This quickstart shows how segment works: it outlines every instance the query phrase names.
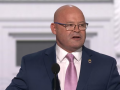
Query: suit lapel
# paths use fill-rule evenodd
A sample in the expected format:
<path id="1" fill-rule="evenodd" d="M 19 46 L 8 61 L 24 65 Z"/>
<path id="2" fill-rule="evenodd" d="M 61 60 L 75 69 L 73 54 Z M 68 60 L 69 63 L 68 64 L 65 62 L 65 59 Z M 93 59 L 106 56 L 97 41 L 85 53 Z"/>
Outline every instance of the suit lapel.
<path id="1" fill-rule="evenodd" d="M 46 69 L 49 77 L 52 84 L 52 88 L 54 88 L 54 74 L 52 72 L 51 68 L 54 63 L 56 63 L 56 56 L 55 45 L 49 49 L 45 52 L 44 60 Z M 60 90 L 59 81 L 58 82 L 58 78 L 57 76 L 56 85 L 56 89 L 59 90 Z"/>
<path id="2" fill-rule="evenodd" d="M 56 63 L 56 59 L 55 48 L 55 44 L 52 48 L 48 49 L 45 53 L 44 60 L 46 69 L 49 77 L 52 83 L 53 77 L 54 79 L 54 74 L 52 72 L 51 68 L 54 63 Z"/>
<path id="3" fill-rule="evenodd" d="M 77 90 L 82 90 L 87 83 L 88 80 L 92 69 L 92 63 L 93 65 L 92 61 L 91 56 L 87 51 L 85 47 L 83 45 L 82 56 L 81 69 L 79 78 L 77 88 Z"/>

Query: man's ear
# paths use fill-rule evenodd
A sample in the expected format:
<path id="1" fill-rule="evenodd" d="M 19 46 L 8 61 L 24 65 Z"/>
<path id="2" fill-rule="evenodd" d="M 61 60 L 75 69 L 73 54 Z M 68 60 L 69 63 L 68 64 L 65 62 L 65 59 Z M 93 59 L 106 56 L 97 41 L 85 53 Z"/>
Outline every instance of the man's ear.
<path id="1" fill-rule="evenodd" d="M 52 33 L 56 35 L 56 28 L 54 23 L 51 23 L 51 27 L 50 25 Z"/>

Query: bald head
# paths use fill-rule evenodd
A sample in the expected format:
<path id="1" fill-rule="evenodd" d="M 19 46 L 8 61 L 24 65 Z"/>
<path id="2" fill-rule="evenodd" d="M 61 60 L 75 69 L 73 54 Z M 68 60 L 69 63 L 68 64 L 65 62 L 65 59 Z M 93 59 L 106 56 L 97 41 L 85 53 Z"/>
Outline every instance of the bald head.
<path id="1" fill-rule="evenodd" d="M 77 13 L 81 14 L 81 17 L 82 15 L 84 19 L 84 16 L 82 12 L 78 7 L 71 5 L 65 5 L 57 9 L 54 15 L 54 22 L 58 22 L 58 21 L 63 19 L 64 21 L 64 16 L 66 16 L 70 14 L 74 14 Z"/>

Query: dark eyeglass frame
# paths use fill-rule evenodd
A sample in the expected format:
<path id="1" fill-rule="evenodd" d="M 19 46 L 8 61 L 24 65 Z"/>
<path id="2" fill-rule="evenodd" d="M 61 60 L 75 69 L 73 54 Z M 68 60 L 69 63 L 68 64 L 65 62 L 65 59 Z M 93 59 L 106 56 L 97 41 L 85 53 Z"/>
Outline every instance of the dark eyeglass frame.
<path id="1" fill-rule="evenodd" d="M 58 24 L 66 28 L 68 26 L 66 25 L 71 25 L 69 24 L 65 24 L 57 22 L 54 22 L 54 24 Z M 79 29 L 79 25 L 83 25 L 82 24 L 78 24 L 78 25 L 73 24 L 74 26 L 74 27 L 73 31 L 77 25 L 79 30 L 81 29 Z M 85 31 L 87 29 L 88 25 L 89 24 L 85 22 L 84 24 L 86 24 Z M 71 31 L 73 30 L 69 30 L 67 31 Z"/>

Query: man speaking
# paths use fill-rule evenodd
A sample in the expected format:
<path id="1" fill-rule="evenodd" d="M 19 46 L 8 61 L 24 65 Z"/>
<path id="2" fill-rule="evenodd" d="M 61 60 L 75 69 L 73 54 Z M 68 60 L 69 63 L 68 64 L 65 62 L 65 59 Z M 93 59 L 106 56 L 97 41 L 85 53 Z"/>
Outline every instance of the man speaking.
<path id="1" fill-rule="evenodd" d="M 19 72 L 16 77 L 12 80 L 11 84 L 8 86 L 6 90 L 53 90 L 54 88 L 54 75 L 52 72 L 51 68 L 54 63 L 56 63 L 60 66 L 60 70 L 58 73 L 56 83 L 56 90 L 120 90 L 120 77 L 117 70 L 116 63 L 115 59 L 109 56 L 98 53 L 85 47 L 84 44 L 86 36 L 86 31 L 88 24 L 85 20 L 85 18 L 81 10 L 75 6 L 71 5 L 65 5 L 59 8 L 58 8 L 54 15 L 54 21 L 51 25 L 51 29 L 52 33 L 56 35 L 56 44 L 53 46 L 44 50 L 40 51 L 36 53 L 30 54 L 23 57 L 22 60 L 21 68 Z"/>

